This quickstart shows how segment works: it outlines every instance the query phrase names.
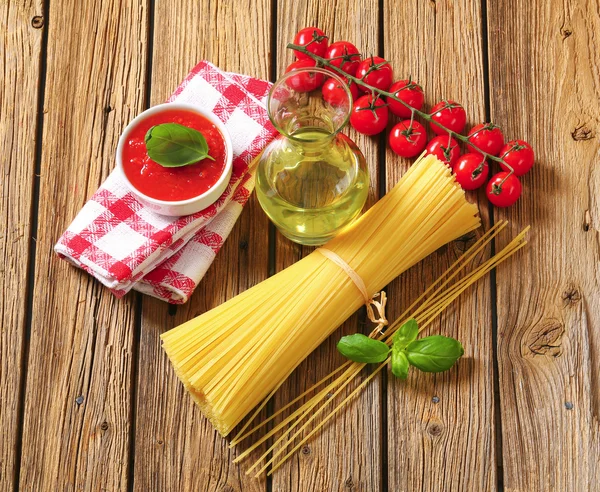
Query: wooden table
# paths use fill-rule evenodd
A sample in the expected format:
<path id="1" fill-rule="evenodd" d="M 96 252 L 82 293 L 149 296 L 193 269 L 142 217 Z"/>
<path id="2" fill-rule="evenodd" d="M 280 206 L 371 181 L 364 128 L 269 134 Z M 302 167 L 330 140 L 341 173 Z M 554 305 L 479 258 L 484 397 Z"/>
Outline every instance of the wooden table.
<path id="1" fill-rule="evenodd" d="M 47 490 L 289 490 L 302 491 L 355 490 L 543 490 L 580 491 L 600 489 L 600 268 L 600 144 L 600 4 L 593 0 L 552 1 L 346 0 L 153 1 L 3 0 L 0 4 L 0 60 L 3 78 L 0 100 L 2 170 L 0 252 L 3 259 L 1 280 L 0 397 L 0 489 Z M 269 479 L 250 479 L 231 461 L 234 456 L 184 392 L 160 346 L 158 334 L 219 304 L 300 258 L 307 251 L 275 235 L 254 198 L 190 302 L 176 310 L 155 299 L 132 294 L 119 301 L 88 275 L 57 259 L 51 247 L 79 209 L 112 169 L 117 138 L 127 122 L 146 107 L 163 102 L 197 60 L 208 59 L 223 68 L 273 80 L 292 59 L 284 45 L 305 25 L 319 25 L 335 39 L 349 39 L 367 53 L 378 53 L 391 61 L 399 78 L 411 75 L 425 87 L 427 105 L 447 97 L 465 104 L 471 125 L 488 120 L 498 123 L 509 137 L 527 139 L 537 151 L 537 164 L 524 179 L 524 196 L 516 206 L 505 210 L 491 208 L 482 194 L 476 195 L 486 227 L 502 218 L 511 222 L 499 245 L 529 223 L 531 246 L 477 285 L 445 314 L 433 331 L 460 338 L 467 354 L 456 369 L 437 377 L 414 372 L 405 384 L 384 376 L 376 380 L 346 412 Z M 335 342 L 341 334 L 363 329 L 364 315 L 358 314 L 302 364 L 271 405 L 271 411 L 336 366 Z M 389 286 L 391 318 L 465 248 L 458 241 L 436 253 Z M 384 138 L 357 137 L 372 170 L 371 204 L 398 180 L 409 163 L 389 153 Z"/>

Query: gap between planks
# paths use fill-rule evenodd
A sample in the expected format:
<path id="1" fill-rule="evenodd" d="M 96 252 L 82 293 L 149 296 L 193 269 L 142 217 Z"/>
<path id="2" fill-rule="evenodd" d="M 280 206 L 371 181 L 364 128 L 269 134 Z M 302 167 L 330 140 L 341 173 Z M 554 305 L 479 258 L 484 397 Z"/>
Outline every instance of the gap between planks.
<path id="1" fill-rule="evenodd" d="M 27 265 L 26 308 L 21 357 L 21 376 L 19 381 L 17 439 L 15 446 L 15 467 L 13 479 L 13 487 L 15 491 L 19 490 L 20 477 L 23 443 L 23 433 L 25 418 L 25 398 L 27 387 L 30 339 L 33 314 L 33 298 L 35 283 L 38 223 L 40 196 L 40 182 L 44 120 L 44 109 L 47 67 L 50 0 L 43 0 L 41 15 L 43 19 L 42 36 L 39 64 L 39 81 L 37 98 L 35 140 L 35 158 L 34 173 L 32 185 L 32 200 L 30 213 L 31 224 Z"/>

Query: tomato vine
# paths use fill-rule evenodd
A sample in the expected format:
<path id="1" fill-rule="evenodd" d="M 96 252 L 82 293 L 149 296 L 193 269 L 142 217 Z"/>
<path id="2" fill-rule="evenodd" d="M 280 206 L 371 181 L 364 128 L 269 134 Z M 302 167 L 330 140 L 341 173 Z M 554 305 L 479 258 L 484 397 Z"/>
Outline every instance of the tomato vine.
<path id="1" fill-rule="evenodd" d="M 304 47 L 293 43 L 289 43 L 286 48 L 302 53 L 316 61 L 319 66 L 327 67 L 345 77 L 350 81 L 370 91 L 373 95 L 377 94 L 396 101 L 404 106 L 411 111 L 411 120 L 417 115 L 428 122 L 436 125 L 443 130 L 447 132 L 450 138 L 452 137 L 468 145 L 483 156 L 483 160 L 488 159 L 499 163 L 508 171 L 501 181 L 495 185 L 501 188 L 508 178 L 515 173 L 514 168 L 501 157 L 495 156 L 484 151 L 472 143 L 469 139 L 469 137 L 456 132 L 435 121 L 430 114 L 413 107 L 398 97 L 393 93 L 370 85 L 362 79 L 350 74 L 333 64 L 327 59 L 313 53 Z"/>

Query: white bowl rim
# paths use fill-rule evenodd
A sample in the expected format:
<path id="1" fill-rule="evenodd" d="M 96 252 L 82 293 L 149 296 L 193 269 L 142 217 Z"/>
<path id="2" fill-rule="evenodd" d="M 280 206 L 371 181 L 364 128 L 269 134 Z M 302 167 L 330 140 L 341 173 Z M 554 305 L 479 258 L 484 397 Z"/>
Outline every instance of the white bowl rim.
<path id="1" fill-rule="evenodd" d="M 232 163 L 233 159 L 231 138 L 222 121 L 213 113 L 197 106 L 187 103 L 172 102 L 155 105 L 147 109 L 134 118 L 125 128 L 121 134 L 118 142 L 116 154 L 116 162 L 117 166 L 128 185 L 133 192 L 154 205 L 161 206 L 186 205 L 207 197 L 221 186 L 225 180 L 229 180 L 231 177 Z M 131 131 L 140 121 L 153 114 L 161 112 L 167 109 L 179 109 L 194 112 L 206 118 L 218 128 L 224 138 L 227 155 L 224 169 L 218 181 L 209 189 L 203 193 L 188 199 L 176 201 L 161 200 L 148 196 L 135 187 L 128 178 L 124 170 L 122 160 L 122 154 L 125 144 L 126 138 Z M 218 200 L 223 192 L 221 192 L 211 204 Z"/>

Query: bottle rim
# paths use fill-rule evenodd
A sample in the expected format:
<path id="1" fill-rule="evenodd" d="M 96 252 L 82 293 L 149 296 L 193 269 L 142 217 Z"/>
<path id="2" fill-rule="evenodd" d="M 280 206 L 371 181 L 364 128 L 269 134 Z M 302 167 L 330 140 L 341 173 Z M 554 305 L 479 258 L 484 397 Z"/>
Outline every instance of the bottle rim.
<path id="1" fill-rule="evenodd" d="M 287 90 L 292 91 L 298 94 L 307 94 L 296 91 L 286 83 L 290 78 L 302 73 L 316 73 L 324 75 L 326 80 L 333 77 L 343 88 L 348 100 L 348 104 L 343 116 L 343 120 L 330 129 L 327 129 L 330 137 L 334 137 L 337 134 L 348 124 L 351 114 L 353 103 L 353 98 L 347 83 L 338 74 L 320 67 L 305 67 L 288 72 L 278 78 L 271 88 L 267 98 L 267 111 L 269 119 L 277 131 L 293 141 L 307 143 L 311 141 L 304 138 L 297 138 L 285 128 L 279 124 L 276 117 L 273 113 L 274 94 L 281 86 L 285 84 Z M 317 91 L 321 91 L 321 86 L 312 91 L 306 92 L 309 94 Z"/>

